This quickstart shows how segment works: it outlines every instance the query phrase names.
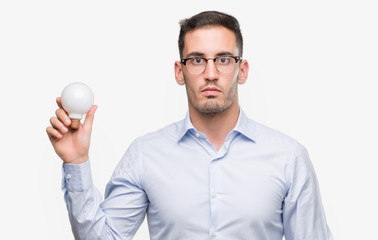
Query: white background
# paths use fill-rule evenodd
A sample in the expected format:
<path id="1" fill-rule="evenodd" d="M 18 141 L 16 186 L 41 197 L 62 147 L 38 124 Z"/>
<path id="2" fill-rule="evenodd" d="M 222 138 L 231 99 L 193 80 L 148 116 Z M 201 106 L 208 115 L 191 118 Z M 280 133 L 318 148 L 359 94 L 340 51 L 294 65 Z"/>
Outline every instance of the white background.
<path id="1" fill-rule="evenodd" d="M 61 161 L 54 153 L 45 131 L 56 108 L 55 99 L 67 84 L 74 81 L 83 81 L 91 87 L 95 95 L 95 103 L 99 106 L 96 116 L 90 154 L 95 185 L 103 192 L 115 166 L 126 150 L 131 141 L 140 136 L 183 118 L 187 110 L 185 88 L 176 84 L 173 72 L 174 61 L 179 58 L 177 49 L 178 21 L 204 10 L 220 10 L 234 15 L 239 19 L 245 39 L 244 58 L 249 60 L 251 68 L 248 82 L 239 88 L 241 105 L 248 117 L 292 136 L 307 147 L 317 173 L 329 225 L 336 240 L 373 239 L 376 235 L 378 207 L 377 184 L 378 88 L 376 84 L 378 80 L 378 18 L 376 1 L 321 0 L 315 1 L 195 1 L 29 1 L 0 1 L 0 139 L 1 239 L 14 239 L 64 240 L 73 239 L 61 190 Z M 148 239 L 148 230 L 144 223 L 134 239 Z"/>

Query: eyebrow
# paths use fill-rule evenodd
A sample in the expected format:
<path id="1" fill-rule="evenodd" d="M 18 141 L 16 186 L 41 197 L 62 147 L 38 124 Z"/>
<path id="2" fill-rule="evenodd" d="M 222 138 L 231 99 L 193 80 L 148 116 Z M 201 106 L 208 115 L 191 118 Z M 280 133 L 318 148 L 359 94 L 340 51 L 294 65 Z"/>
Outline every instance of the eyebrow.
<path id="1" fill-rule="evenodd" d="M 230 52 L 226 51 L 222 52 L 221 52 L 216 55 L 217 56 L 233 56 L 234 54 Z"/>
<path id="2" fill-rule="evenodd" d="M 193 52 L 189 53 L 186 57 L 186 58 L 195 57 L 201 57 L 205 56 L 205 54 L 200 52 Z M 217 53 L 214 57 L 223 56 L 233 56 L 233 53 L 226 51 L 221 52 Z"/>
<path id="3" fill-rule="evenodd" d="M 200 56 L 201 57 L 205 55 L 204 53 L 198 52 L 193 52 L 189 53 L 186 57 L 187 58 L 196 56 Z"/>

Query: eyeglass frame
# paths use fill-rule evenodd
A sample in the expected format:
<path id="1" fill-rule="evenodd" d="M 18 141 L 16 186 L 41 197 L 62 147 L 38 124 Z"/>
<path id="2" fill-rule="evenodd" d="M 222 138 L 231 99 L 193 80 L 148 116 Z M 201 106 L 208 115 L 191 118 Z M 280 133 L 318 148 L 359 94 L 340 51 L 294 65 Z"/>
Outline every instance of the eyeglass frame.
<path id="1" fill-rule="evenodd" d="M 220 71 L 219 71 L 217 67 L 216 60 L 223 57 L 229 57 L 234 59 L 235 60 L 235 64 L 242 61 L 242 58 L 238 56 L 226 55 L 222 55 L 222 56 L 206 58 L 204 57 L 192 57 L 179 60 L 181 61 L 179 62 L 186 66 L 186 62 L 189 60 L 196 59 L 203 59 L 207 62 L 206 63 L 204 70 L 201 73 L 195 74 L 192 75 L 197 75 L 201 74 L 205 71 L 209 60 L 213 60 L 216 68 L 218 72 L 224 73 Z M 190 71 L 187 71 L 191 74 L 193 74 L 189 72 Z"/>

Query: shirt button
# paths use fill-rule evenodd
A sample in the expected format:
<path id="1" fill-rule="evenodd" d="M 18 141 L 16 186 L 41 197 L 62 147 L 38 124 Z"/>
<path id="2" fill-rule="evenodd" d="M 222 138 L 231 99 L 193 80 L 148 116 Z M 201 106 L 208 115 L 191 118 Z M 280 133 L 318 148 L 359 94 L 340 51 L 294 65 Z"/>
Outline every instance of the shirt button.
<path id="1" fill-rule="evenodd" d="M 69 174 L 68 175 L 67 173 L 66 178 L 68 181 L 71 177 L 71 175 Z"/>
<path id="2" fill-rule="evenodd" d="M 219 234 L 217 232 L 213 232 L 213 236 L 217 236 Z"/>
<path id="3" fill-rule="evenodd" d="M 216 198 L 217 197 L 217 193 L 214 192 L 212 196 L 214 197 L 212 198 Z"/>
<path id="4" fill-rule="evenodd" d="M 196 137 L 200 137 L 200 133 L 197 132 L 195 133 Z"/>

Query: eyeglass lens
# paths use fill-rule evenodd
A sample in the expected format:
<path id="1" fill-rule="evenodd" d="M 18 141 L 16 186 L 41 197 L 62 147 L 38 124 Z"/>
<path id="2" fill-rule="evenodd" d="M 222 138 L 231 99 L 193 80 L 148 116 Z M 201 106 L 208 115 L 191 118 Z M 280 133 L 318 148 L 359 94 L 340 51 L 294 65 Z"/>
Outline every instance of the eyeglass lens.
<path id="1" fill-rule="evenodd" d="M 192 74 L 200 74 L 205 71 L 206 67 L 207 67 L 208 61 L 214 61 L 216 69 L 220 72 L 223 73 L 229 73 L 233 71 L 235 67 L 236 60 L 232 57 L 218 57 L 214 59 L 210 58 L 209 59 L 203 58 L 197 58 L 189 59 L 186 63 L 186 67 L 188 72 Z"/>

